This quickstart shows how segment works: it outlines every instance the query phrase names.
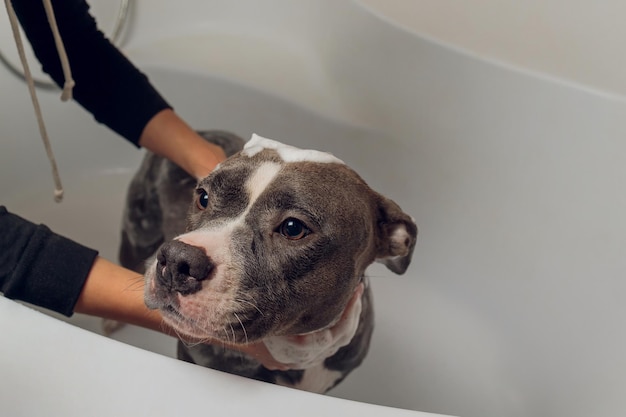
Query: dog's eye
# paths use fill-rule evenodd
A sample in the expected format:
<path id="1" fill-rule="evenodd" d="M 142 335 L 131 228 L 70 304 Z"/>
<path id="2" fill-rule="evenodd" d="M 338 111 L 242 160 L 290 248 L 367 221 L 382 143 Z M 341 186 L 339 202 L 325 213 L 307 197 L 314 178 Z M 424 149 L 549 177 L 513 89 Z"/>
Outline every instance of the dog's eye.
<path id="1" fill-rule="evenodd" d="M 301 239 L 308 235 L 310 231 L 300 220 L 293 218 L 288 218 L 280 224 L 279 230 L 280 234 L 286 238 L 292 240 L 296 240 Z"/>
<path id="2" fill-rule="evenodd" d="M 197 192 L 196 203 L 197 207 L 201 210 L 205 210 L 207 208 L 208 204 L 208 198 L 209 200 L 208 194 L 205 190 L 201 189 L 198 189 Z"/>

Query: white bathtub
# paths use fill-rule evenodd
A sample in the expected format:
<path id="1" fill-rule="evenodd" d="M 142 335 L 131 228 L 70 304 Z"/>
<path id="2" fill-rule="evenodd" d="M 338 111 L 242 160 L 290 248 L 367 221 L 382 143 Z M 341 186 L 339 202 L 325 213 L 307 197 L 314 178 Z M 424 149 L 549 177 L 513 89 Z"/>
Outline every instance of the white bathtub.
<path id="1" fill-rule="evenodd" d="M 0 298 L 0 409 L 14 415 L 127 415 L 199 412 L 264 415 L 419 415 L 393 408 L 379 408 L 365 403 L 460 416 L 614 416 L 626 413 L 626 302 L 626 104 L 623 98 L 497 64 L 424 39 L 381 18 L 354 1 L 277 1 L 268 2 L 204 1 L 184 10 L 166 2 L 140 2 L 126 51 L 193 127 L 229 129 L 245 137 L 254 132 L 298 145 L 331 151 L 357 169 L 373 187 L 390 196 L 416 218 L 420 231 L 413 263 L 405 276 L 398 278 L 380 267 L 371 269 L 378 323 L 368 359 L 331 396 L 359 401 L 351 402 L 260 384 L 181 363 L 94 335 Z M 56 231 L 101 250 L 102 255 L 115 260 L 124 189 L 141 155 L 73 104 L 58 105 L 58 94 L 39 93 L 66 189 L 66 200 L 58 206 L 52 202 L 52 184 L 25 87 L 0 68 L 0 191 L 9 210 L 52 227 Z M 129 326 L 115 338 L 171 357 L 175 348 L 173 339 Z M 76 316 L 70 322 L 97 331 L 98 320 Z"/>

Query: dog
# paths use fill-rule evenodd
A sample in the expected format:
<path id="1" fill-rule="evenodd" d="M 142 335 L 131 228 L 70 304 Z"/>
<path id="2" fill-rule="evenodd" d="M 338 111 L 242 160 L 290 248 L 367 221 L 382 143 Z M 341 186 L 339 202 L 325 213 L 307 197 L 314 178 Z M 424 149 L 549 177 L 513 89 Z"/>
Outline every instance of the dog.
<path id="1" fill-rule="evenodd" d="M 198 132 L 206 139 L 222 147 L 229 158 L 216 167 L 210 175 L 198 182 L 173 163 L 148 152 L 129 187 L 122 229 L 120 260 L 123 265 L 145 274 L 145 301 L 148 308 L 160 310 L 164 321 L 183 336 L 221 341 L 224 345 L 178 343 L 178 359 L 255 379 L 315 392 L 323 393 L 334 387 L 362 362 L 367 353 L 374 325 L 371 292 L 365 274 L 366 268 L 375 261 L 381 262 L 395 273 L 403 275 L 410 263 L 416 242 L 417 228 L 413 219 L 394 202 L 371 189 L 358 174 L 330 153 L 299 149 L 254 134 L 246 144 L 237 136 L 223 131 Z M 274 358 L 291 366 L 286 370 L 267 369 L 252 357 L 224 346 L 250 343 L 262 341 Z"/>

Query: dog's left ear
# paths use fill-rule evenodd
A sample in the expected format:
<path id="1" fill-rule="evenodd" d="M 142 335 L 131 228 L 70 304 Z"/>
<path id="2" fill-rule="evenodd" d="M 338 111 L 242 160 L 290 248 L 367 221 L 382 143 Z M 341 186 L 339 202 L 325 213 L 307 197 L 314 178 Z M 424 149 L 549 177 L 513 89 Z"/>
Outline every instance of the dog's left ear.
<path id="1" fill-rule="evenodd" d="M 378 236 L 376 260 L 386 265 L 388 269 L 397 274 L 403 274 L 407 269 L 410 264 L 417 237 L 417 227 L 412 217 L 403 212 L 402 210 L 395 202 L 380 195 L 378 206 L 378 217 L 377 232 Z"/>

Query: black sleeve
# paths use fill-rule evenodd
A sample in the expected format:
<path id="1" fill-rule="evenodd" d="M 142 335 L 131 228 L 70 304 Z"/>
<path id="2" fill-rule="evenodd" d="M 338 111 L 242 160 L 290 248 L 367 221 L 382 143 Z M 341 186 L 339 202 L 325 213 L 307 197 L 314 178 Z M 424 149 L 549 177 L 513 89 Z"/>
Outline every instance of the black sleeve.
<path id="1" fill-rule="evenodd" d="M 45 225 L 36 225 L 16 215 L 9 213 L 4 206 L 0 206 L 0 291 L 8 298 L 21 300 L 70 316 L 97 255 L 95 251 L 54 233 Z"/>
<path id="2" fill-rule="evenodd" d="M 75 82 L 74 97 L 83 107 L 93 114 L 97 121 L 104 124 L 137 146 L 139 138 L 147 122 L 162 109 L 171 108 L 150 83 L 147 77 L 142 73 L 99 31 L 95 20 L 89 13 L 89 5 L 83 0 L 52 0 L 58 26 L 69 60 L 70 65 Z M 42 0 L 13 0 L 14 8 L 22 26 L 44 71 L 50 75 L 59 86 L 64 84 L 63 72 L 43 5 Z"/>

